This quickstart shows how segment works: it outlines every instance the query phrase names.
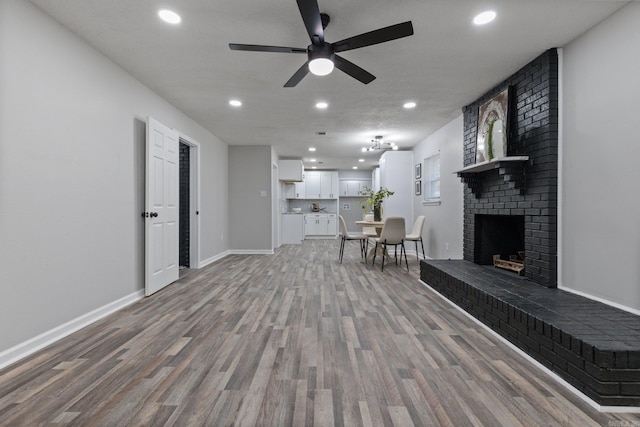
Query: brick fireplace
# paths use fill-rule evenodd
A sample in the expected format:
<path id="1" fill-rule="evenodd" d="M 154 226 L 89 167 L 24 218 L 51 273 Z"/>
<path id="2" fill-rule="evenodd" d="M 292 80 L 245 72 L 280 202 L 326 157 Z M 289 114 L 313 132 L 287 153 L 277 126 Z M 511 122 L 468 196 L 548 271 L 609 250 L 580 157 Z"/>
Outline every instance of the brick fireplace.
<path id="1" fill-rule="evenodd" d="M 640 333 L 637 316 L 593 300 L 557 289 L 557 262 L 558 74 L 557 51 L 553 49 L 543 54 L 479 99 L 464 108 L 464 167 L 458 174 L 464 183 L 464 260 L 422 260 L 420 277 L 423 282 L 546 367 L 598 405 L 640 407 Z M 475 148 L 479 107 L 508 86 L 510 93 L 507 158 L 485 163 L 475 163 Z M 481 266 L 492 263 L 492 255 L 499 254 L 504 258 L 521 250 L 525 251 L 525 279 L 513 273 Z"/>
<path id="2" fill-rule="evenodd" d="M 550 49 L 473 103 L 464 107 L 464 166 L 475 164 L 478 117 L 479 106 L 509 86 L 508 146 L 507 156 L 526 160 L 498 162 L 491 168 L 477 172 L 463 172 L 458 174 L 465 184 L 464 195 L 464 231 L 463 256 L 465 260 L 481 264 L 488 264 L 486 256 L 481 250 L 489 247 L 501 254 L 516 254 L 514 241 L 522 240 L 522 247 L 517 250 L 525 252 L 526 261 L 525 276 L 542 285 L 549 287 L 557 287 L 557 235 L 558 105 L 558 62 L 556 49 Z M 504 248 L 494 247 L 497 243 L 487 238 L 504 235 Z"/>

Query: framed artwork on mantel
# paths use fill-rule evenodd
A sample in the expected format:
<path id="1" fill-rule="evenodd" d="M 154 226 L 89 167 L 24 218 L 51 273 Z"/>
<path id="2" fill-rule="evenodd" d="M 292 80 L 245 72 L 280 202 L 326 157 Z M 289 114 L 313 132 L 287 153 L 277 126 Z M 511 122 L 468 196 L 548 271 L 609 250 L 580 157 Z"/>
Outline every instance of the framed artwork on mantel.
<path id="1" fill-rule="evenodd" d="M 478 116 L 476 147 L 476 163 L 486 162 L 494 159 L 507 156 L 507 130 L 508 116 L 509 94 L 509 89 L 508 87 L 480 106 Z"/>

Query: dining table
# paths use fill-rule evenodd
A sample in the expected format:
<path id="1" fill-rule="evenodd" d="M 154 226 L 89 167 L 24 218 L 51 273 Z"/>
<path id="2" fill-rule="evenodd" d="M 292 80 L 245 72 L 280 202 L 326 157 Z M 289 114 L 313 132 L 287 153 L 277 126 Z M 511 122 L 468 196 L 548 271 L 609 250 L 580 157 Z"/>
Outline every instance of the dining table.
<path id="1" fill-rule="evenodd" d="M 374 221 L 358 220 L 360 221 L 356 221 L 356 225 L 360 227 L 371 227 L 375 228 L 378 238 L 384 225 L 384 221 Z"/>
<path id="2" fill-rule="evenodd" d="M 363 228 L 368 227 L 375 228 L 377 236 L 375 237 L 380 237 L 381 231 L 384 225 L 384 220 L 379 221 L 375 221 L 357 220 L 356 225 Z M 372 258 L 375 250 L 375 245 L 374 248 L 370 249 L 368 255 L 367 253 L 367 258 Z M 383 247 L 381 244 L 378 248 L 378 252 L 377 255 L 382 256 Z M 388 253 L 384 255 L 388 258 Z"/>

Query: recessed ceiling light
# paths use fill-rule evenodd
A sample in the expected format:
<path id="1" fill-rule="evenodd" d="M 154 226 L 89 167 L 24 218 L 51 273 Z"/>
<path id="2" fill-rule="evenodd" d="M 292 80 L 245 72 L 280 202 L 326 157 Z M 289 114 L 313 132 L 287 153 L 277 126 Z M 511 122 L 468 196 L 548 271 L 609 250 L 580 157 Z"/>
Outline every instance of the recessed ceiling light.
<path id="1" fill-rule="evenodd" d="M 355 170 L 359 168 L 357 166 L 353 166 L 353 167 L 351 168 Z"/>
<path id="2" fill-rule="evenodd" d="M 309 160 L 311 161 L 309 162 L 313 162 L 311 163 L 318 161 L 314 158 L 313 158 Z"/>
<path id="3" fill-rule="evenodd" d="M 317 167 L 316 166 L 312 166 L 312 169 L 317 169 Z"/>
<path id="4" fill-rule="evenodd" d="M 416 107 L 416 102 L 405 102 L 407 103 L 403 104 L 403 108 L 408 109 L 412 109 Z"/>
<path id="5" fill-rule="evenodd" d="M 476 25 L 484 25 L 491 22 L 492 21 L 496 18 L 496 12 L 492 11 L 486 11 L 479 14 L 474 17 L 473 22 Z"/>
<path id="6" fill-rule="evenodd" d="M 177 24 L 181 22 L 181 17 L 175 12 L 167 9 L 163 9 L 158 11 L 158 16 L 164 21 L 171 24 Z"/>
<path id="7" fill-rule="evenodd" d="M 328 103 L 324 102 L 319 102 L 314 106 L 319 109 L 326 109 L 328 107 Z"/>
<path id="8" fill-rule="evenodd" d="M 231 106 L 238 107 L 242 106 L 242 102 L 238 100 L 234 99 L 233 99 L 229 101 L 229 103 Z"/>
<path id="9" fill-rule="evenodd" d="M 310 147 L 308 150 L 308 151 L 313 152 L 317 151 L 316 150 L 316 148 L 314 147 Z"/>
<path id="10" fill-rule="evenodd" d="M 366 161 L 364 160 L 366 159 L 360 159 L 357 161 L 362 162 Z"/>

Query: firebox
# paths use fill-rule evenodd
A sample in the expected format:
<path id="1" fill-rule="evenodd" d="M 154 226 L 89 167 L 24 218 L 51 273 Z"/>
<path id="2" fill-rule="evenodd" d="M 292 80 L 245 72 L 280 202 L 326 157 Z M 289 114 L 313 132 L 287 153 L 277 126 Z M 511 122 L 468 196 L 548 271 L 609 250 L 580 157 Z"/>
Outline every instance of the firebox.
<path id="1" fill-rule="evenodd" d="M 475 215 L 474 262 L 481 265 L 493 265 L 493 255 L 500 255 L 502 259 L 509 259 L 509 257 L 525 250 L 524 215 Z"/>

